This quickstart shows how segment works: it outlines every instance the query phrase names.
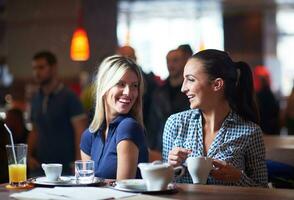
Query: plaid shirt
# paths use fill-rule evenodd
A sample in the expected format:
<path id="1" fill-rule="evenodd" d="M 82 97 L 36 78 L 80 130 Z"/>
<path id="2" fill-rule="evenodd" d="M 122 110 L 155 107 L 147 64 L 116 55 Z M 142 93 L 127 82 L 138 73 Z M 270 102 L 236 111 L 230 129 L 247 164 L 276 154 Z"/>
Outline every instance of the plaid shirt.
<path id="1" fill-rule="evenodd" d="M 210 146 L 206 156 L 215 159 L 223 160 L 231 164 L 237 168 L 243 171 L 240 181 L 236 182 L 225 182 L 215 179 L 211 176 L 209 176 L 207 183 L 210 184 L 235 185 L 242 186 L 267 186 L 267 171 L 265 159 L 265 149 L 262 134 L 260 127 L 253 123 L 242 119 L 241 117 L 234 112 L 230 112 L 228 116 L 224 121 L 218 133 Z M 197 109 L 193 109 L 172 115 L 168 119 L 165 126 L 163 136 L 163 160 L 167 163 L 169 152 L 175 147 L 181 147 L 192 150 L 192 152 L 189 156 L 197 157 L 198 156 L 204 156 L 202 124 L 202 118 L 201 111 Z M 186 169 L 186 174 L 175 181 L 183 183 L 192 183 L 192 179 Z"/>

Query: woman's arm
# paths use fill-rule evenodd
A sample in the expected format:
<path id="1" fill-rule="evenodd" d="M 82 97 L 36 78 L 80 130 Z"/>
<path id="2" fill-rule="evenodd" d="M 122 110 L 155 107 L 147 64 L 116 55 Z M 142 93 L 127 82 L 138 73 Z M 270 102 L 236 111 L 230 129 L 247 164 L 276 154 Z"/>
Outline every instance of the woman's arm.
<path id="1" fill-rule="evenodd" d="M 118 180 L 135 178 L 136 176 L 138 160 L 139 150 L 135 143 L 130 140 L 123 140 L 118 143 L 117 148 L 117 174 L 116 179 Z"/>
<path id="2" fill-rule="evenodd" d="M 84 161 L 91 160 L 91 156 L 88 155 L 81 150 L 80 149 L 81 159 Z"/>

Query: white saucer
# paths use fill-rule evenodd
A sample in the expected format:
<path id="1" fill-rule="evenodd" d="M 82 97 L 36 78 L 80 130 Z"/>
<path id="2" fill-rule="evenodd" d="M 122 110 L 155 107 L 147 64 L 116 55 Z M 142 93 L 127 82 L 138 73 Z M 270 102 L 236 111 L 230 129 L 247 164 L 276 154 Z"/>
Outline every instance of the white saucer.
<path id="1" fill-rule="evenodd" d="M 176 185 L 177 184 L 172 183 L 168 184 L 167 189 L 165 190 L 151 190 L 153 191 L 147 190 L 146 182 L 142 179 L 126 179 L 124 180 L 117 181 L 112 185 L 110 185 L 110 188 L 126 192 L 142 193 L 149 194 L 169 194 L 177 192 Z"/>
<path id="2" fill-rule="evenodd" d="M 60 184 L 69 182 L 71 179 L 70 177 L 65 177 L 61 176 L 58 180 L 54 181 L 48 180 L 47 177 L 40 177 L 36 178 L 36 179 L 35 183 L 40 184 L 47 183 L 58 184 L 56 183 Z"/>
<path id="3" fill-rule="evenodd" d="M 144 180 L 142 179 L 128 179 L 124 180 L 116 181 L 116 188 L 126 189 L 135 190 L 145 191 L 147 188 L 146 189 L 146 184 Z"/>

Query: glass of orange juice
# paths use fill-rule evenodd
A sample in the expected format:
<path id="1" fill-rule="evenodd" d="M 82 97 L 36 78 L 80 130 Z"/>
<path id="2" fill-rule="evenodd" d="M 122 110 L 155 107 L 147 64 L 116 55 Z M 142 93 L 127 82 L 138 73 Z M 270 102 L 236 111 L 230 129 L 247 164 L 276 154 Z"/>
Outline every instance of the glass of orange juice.
<path id="1" fill-rule="evenodd" d="M 26 185 L 27 175 L 27 144 L 15 144 L 13 148 L 12 145 L 6 145 L 8 160 L 9 180 L 9 184 L 13 187 L 23 187 Z"/>

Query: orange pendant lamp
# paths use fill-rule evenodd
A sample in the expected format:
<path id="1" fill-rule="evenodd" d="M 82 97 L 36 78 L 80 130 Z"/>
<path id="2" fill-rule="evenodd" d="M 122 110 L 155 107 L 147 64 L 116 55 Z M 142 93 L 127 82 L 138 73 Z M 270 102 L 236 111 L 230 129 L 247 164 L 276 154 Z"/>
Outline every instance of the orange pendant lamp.
<path id="1" fill-rule="evenodd" d="M 86 30 L 82 27 L 82 11 L 80 8 L 79 12 L 78 21 L 78 26 L 74 32 L 73 35 L 71 42 L 70 53 L 71 59 L 74 61 L 86 61 L 89 59 L 90 55 L 89 42 Z"/>

